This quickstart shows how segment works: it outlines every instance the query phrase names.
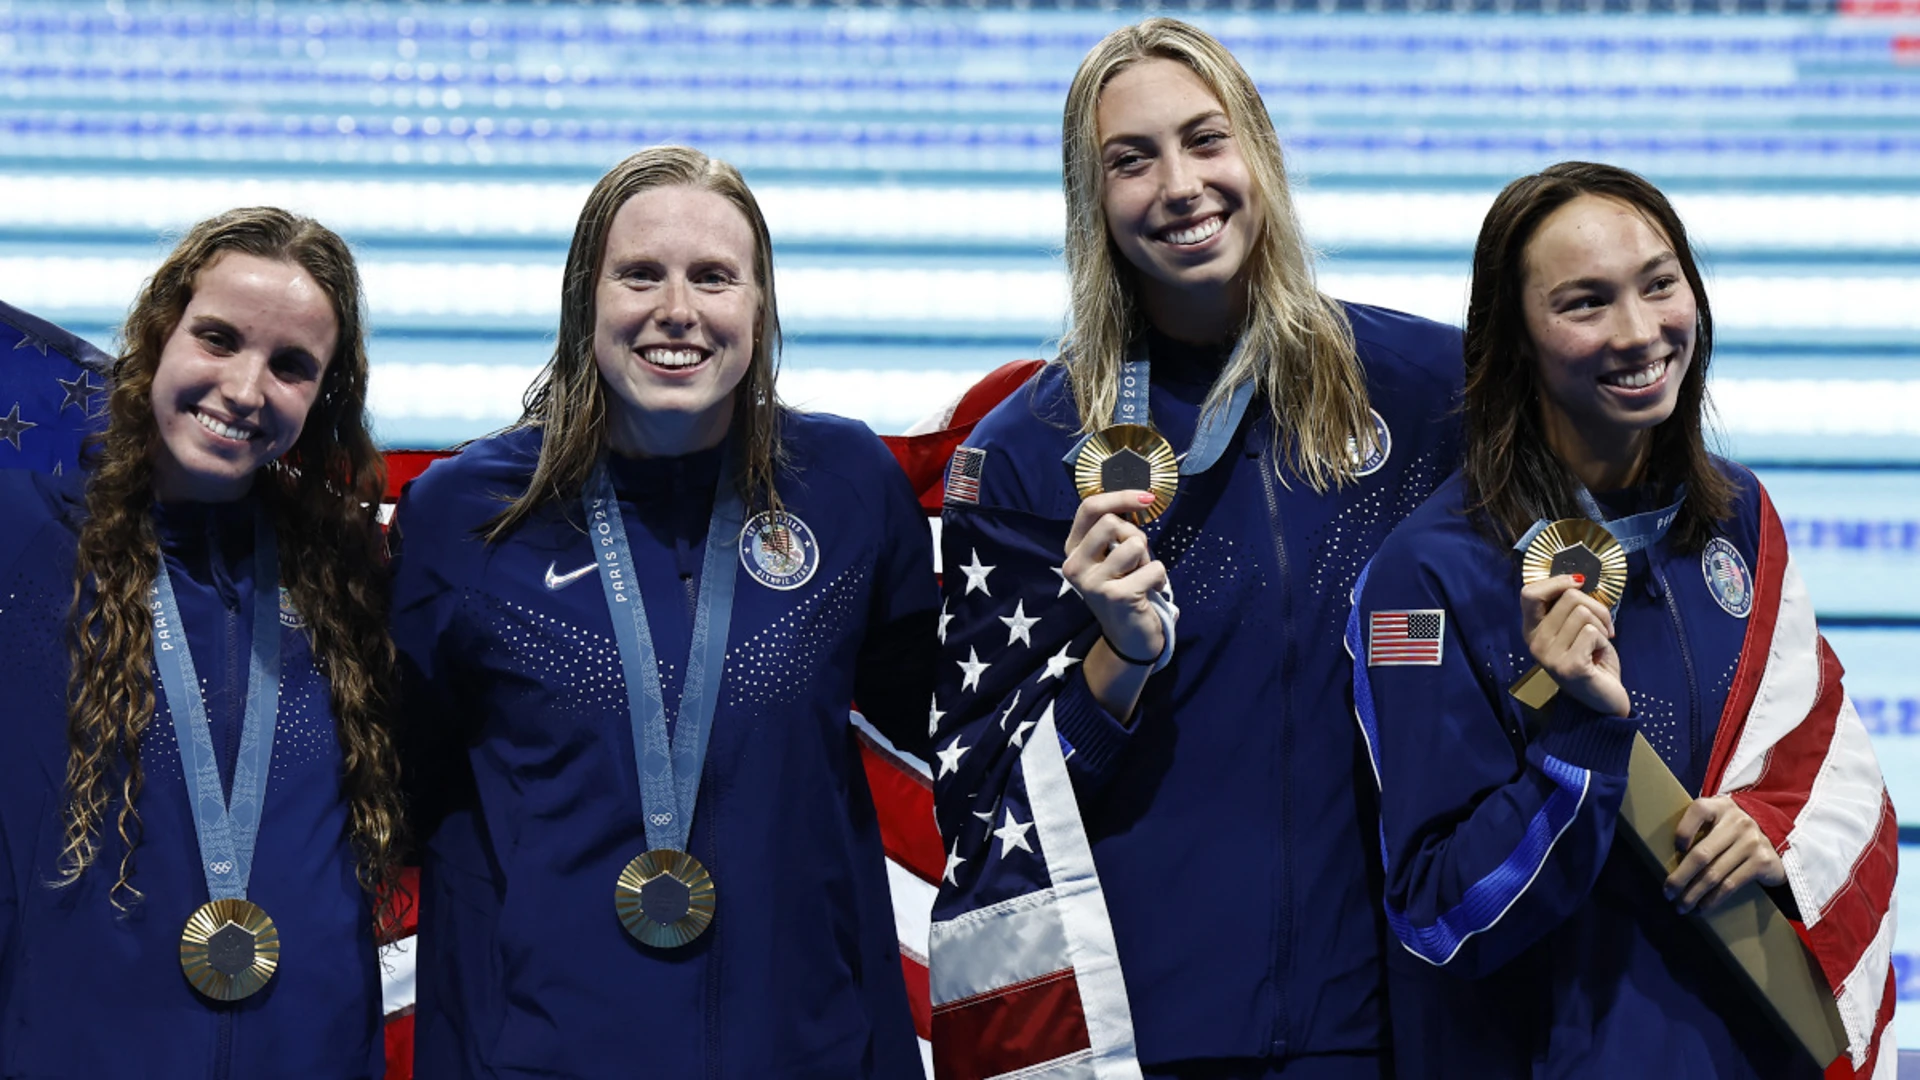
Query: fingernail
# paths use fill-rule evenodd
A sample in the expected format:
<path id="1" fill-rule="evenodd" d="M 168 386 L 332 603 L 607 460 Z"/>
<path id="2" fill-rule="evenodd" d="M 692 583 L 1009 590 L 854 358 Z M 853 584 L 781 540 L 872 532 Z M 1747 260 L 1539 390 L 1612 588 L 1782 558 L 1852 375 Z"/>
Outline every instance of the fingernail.
<path id="1" fill-rule="evenodd" d="M 1156 500 L 1157 496 L 1150 492 L 1148 493 L 1142 493 L 1138 496 L 1139 502 L 1143 505 L 1150 505 Z"/>
<path id="2" fill-rule="evenodd" d="M 1573 582 L 1576 586 L 1584 586 L 1585 578 L 1583 574 L 1575 573 L 1571 575 Z"/>

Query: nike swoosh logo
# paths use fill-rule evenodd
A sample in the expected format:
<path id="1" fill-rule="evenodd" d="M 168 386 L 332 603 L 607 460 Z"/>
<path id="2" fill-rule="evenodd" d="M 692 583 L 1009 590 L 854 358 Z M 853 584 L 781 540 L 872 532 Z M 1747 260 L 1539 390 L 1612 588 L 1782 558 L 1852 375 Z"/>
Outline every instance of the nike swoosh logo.
<path id="1" fill-rule="evenodd" d="M 598 563 L 591 563 L 565 574 L 556 574 L 556 563 L 551 562 L 545 573 L 545 585 L 550 590 L 559 590 L 587 575 L 597 571 Z"/>

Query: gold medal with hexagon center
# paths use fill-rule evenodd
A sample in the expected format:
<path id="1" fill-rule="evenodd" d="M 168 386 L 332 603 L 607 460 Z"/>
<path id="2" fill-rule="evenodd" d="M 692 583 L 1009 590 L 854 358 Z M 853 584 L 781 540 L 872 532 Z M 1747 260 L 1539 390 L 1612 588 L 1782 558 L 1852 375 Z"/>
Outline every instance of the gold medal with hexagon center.
<path id="1" fill-rule="evenodd" d="M 1073 463 L 1073 481 L 1081 499 L 1109 491 L 1141 490 L 1156 496 L 1152 504 L 1130 515 L 1137 523 L 1147 524 L 1165 513 L 1178 490 L 1179 478 L 1177 457 L 1167 440 L 1151 427 L 1135 424 L 1116 424 L 1094 433 L 1079 448 Z"/>
<path id="2" fill-rule="evenodd" d="M 181 934 L 180 959 L 183 972 L 196 990 L 210 999 L 226 1002 L 241 1000 L 261 990 L 274 976 L 280 957 L 280 936 L 271 918 L 258 906 L 246 900 L 229 898 L 204 903 L 190 915 Z"/>
<path id="3" fill-rule="evenodd" d="M 699 937 L 713 921 L 716 904 L 716 890 L 710 875 L 699 861 L 686 852 L 663 848 L 648 851 L 632 859 L 620 873 L 616 886 L 616 912 L 624 928 L 641 943 L 663 949 L 682 947 Z"/>

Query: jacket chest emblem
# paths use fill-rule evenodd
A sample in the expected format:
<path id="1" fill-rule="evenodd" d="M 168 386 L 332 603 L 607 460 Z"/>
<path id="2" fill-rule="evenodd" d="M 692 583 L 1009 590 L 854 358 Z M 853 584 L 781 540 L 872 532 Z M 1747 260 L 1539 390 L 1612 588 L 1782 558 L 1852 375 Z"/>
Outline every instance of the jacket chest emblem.
<path id="1" fill-rule="evenodd" d="M 1369 409 L 1373 430 L 1373 444 L 1364 453 L 1352 438 L 1348 439 L 1348 451 L 1352 459 L 1355 477 L 1364 477 L 1379 471 L 1387 461 L 1391 451 L 1392 441 L 1390 430 L 1384 419 L 1378 411 Z"/>
<path id="2" fill-rule="evenodd" d="M 818 569 L 820 554 L 815 535 L 807 524 L 796 515 L 785 511 L 769 511 L 755 515 L 748 523 L 741 536 L 739 547 L 741 563 L 751 577 L 766 587 L 783 591 L 796 589 L 806 584 Z"/>
<path id="3" fill-rule="evenodd" d="M 1754 594 L 1753 580 L 1746 562 L 1738 550 L 1724 538 L 1716 537 L 1708 542 L 1701 555 L 1702 573 L 1709 590 L 1718 605 L 1729 614 L 1737 618 L 1746 618 L 1752 609 Z"/>

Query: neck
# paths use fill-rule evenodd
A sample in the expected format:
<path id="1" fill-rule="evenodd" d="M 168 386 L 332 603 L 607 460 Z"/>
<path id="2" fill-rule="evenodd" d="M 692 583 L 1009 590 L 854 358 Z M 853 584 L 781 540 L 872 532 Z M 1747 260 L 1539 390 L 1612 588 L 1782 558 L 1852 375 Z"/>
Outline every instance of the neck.
<path id="1" fill-rule="evenodd" d="M 1191 290 L 1174 290 L 1155 283 L 1142 289 L 1141 297 L 1144 313 L 1155 330 L 1173 340 L 1193 344 L 1214 344 L 1234 340 L 1244 323 L 1247 310 L 1247 286 L 1243 277 L 1237 277 L 1225 286 Z"/>
<path id="2" fill-rule="evenodd" d="M 236 481 L 209 481 L 202 478 L 185 475 L 168 463 L 156 461 L 153 468 L 152 487 L 155 503 L 222 503 L 238 501 L 249 494 L 255 476 L 251 473 Z"/>
<path id="3" fill-rule="evenodd" d="M 1542 411 L 1548 446 L 1589 491 L 1602 492 L 1622 489 L 1640 482 L 1644 477 L 1651 451 L 1652 433 L 1651 429 L 1613 428 L 1597 431 L 1582 428 L 1554 408 L 1543 406 Z"/>
<path id="4" fill-rule="evenodd" d="M 608 441 L 613 453 L 631 458 L 678 457 L 718 446 L 727 437 L 732 417 L 732 399 L 728 397 L 704 413 L 646 412 L 615 401 L 609 411 Z"/>

